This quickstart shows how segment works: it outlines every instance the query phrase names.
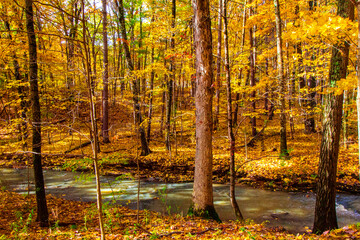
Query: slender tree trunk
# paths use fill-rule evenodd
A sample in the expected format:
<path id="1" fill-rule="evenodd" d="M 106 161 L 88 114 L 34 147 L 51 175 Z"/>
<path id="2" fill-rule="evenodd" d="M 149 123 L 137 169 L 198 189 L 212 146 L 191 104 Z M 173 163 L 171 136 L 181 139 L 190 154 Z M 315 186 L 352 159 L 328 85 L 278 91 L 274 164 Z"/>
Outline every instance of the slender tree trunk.
<path id="1" fill-rule="evenodd" d="M 167 96 L 168 96 L 166 108 L 166 134 L 165 139 L 166 147 L 170 152 L 171 150 L 171 144 L 170 140 L 171 128 L 171 118 L 173 102 L 173 98 L 175 75 L 175 56 L 174 58 L 175 44 L 174 34 L 173 32 L 171 37 L 170 44 L 171 53 L 170 68 L 170 75 L 167 84 L 168 93 Z M 176 9 L 176 0 L 172 0 L 172 31 L 175 31 Z"/>
<path id="2" fill-rule="evenodd" d="M 149 101 L 148 118 L 147 135 L 147 139 L 148 143 L 150 143 L 151 137 L 151 125 L 152 121 L 153 103 L 153 98 L 154 80 L 155 74 L 153 70 L 151 71 L 150 82 L 150 86 Z M 152 48 L 151 59 L 151 63 L 154 64 L 154 48 Z"/>
<path id="3" fill-rule="evenodd" d="M 357 96 L 356 100 L 357 110 L 357 117 L 358 123 L 357 121 L 358 133 L 358 141 L 359 161 L 359 167 L 360 165 L 360 121 L 360 3 L 358 0 L 356 3 L 357 10 L 358 30 L 358 37 L 357 56 L 357 64 L 356 68 L 357 78 Z M 359 168 L 359 181 L 360 179 L 360 166 Z"/>
<path id="4" fill-rule="evenodd" d="M 334 93 L 330 93 L 325 96 L 325 104 L 323 126 L 318 173 L 319 178 L 317 183 L 315 213 L 313 232 L 319 234 L 327 230 L 338 228 L 335 205 L 336 191 L 336 184 L 337 164 L 339 149 L 339 145 L 342 113 L 343 101 L 343 93 L 339 95 Z M 335 87 L 338 81 L 346 77 L 349 52 L 349 43 L 347 41 L 336 43 L 332 50 L 332 54 L 329 73 L 329 83 L 330 87 Z M 337 0 L 337 15 L 344 18 L 354 19 L 354 7 L 349 0 Z"/>
<path id="5" fill-rule="evenodd" d="M 216 106 L 215 104 L 214 123 L 213 121 L 214 126 L 214 130 L 218 130 L 219 128 L 219 121 L 220 101 L 220 88 L 222 84 L 221 83 L 221 60 L 222 62 L 221 52 L 222 46 L 221 42 L 222 38 L 222 11 L 223 7 L 222 4 L 223 0 L 219 0 L 218 21 L 218 27 L 217 31 L 218 35 L 217 50 L 216 71 L 216 85 L 215 83 L 216 88 L 215 101 Z"/>
<path id="6" fill-rule="evenodd" d="M 104 143 L 108 143 L 110 142 L 109 137 L 109 109 L 108 98 L 109 96 L 108 91 L 109 93 L 108 86 L 108 46 L 107 25 L 107 11 L 106 7 L 107 3 L 107 0 L 102 0 L 103 14 L 103 89 L 102 108 L 103 112 L 102 121 L 102 133 L 103 141 Z"/>
<path id="7" fill-rule="evenodd" d="M 275 12 L 276 23 L 277 47 L 277 56 L 279 89 L 279 93 L 280 115 L 280 156 L 284 157 L 289 155 L 287 148 L 286 126 L 285 99 L 286 81 L 284 76 L 283 67 L 283 63 L 282 40 L 282 25 L 281 27 L 282 22 L 281 20 L 279 0 L 274 0 Z"/>
<path id="8" fill-rule="evenodd" d="M 160 128 L 160 136 L 163 136 L 164 121 L 165 109 L 166 96 L 166 92 L 163 90 L 162 93 L 162 98 L 161 111 Z M 162 87 L 164 89 L 165 88 L 165 84 L 163 82 Z M 165 76 L 166 78 L 166 75 Z"/>
<path id="9" fill-rule="evenodd" d="M 141 156 L 145 156 L 151 153 L 151 151 L 149 148 L 144 127 L 142 124 L 142 117 L 140 109 L 139 98 L 139 88 L 138 83 L 139 79 L 132 73 L 134 69 L 134 65 L 131 56 L 130 50 L 127 41 L 127 37 L 125 21 L 124 9 L 123 4 L 123 0 L 116 0 L 115 2 L 117 6 L 119 13 L 119 19 L 121 31 L 123 47 L 128 67 L 131 73 L 133 80 L 133 100 L 134 104 L 135 122 L 137 126 L 140 137 L 141 145 Z"/>
<path id="10" fill-rule="evenodd" d="M 99 222 L 100 231 L 102 240 L 105 240 L 105 233 L 103 221 L 102 206 L 102 199 L 100 181 L 99 169 L 98 164 L 98 138 L 97 134 L 95 108 L 94 98 L 95 98 L 93 89 L 91 73 L 90 68 L 90 52 L 88 48 L 88 44 L 86 32 L 85 10 L 84 9 L 85 7 L 84 0 L 82 0 L 82 13 L 83 43 L 85 58 L 85 65 L 84 63 L 86 73 L 85 77 L 89 94 L 90 106 L 91 131 L 92 140 L 91 138 L 93 152 L 94 162 L 94 168 L 96 180 L 97 198 L 97 203 Z"/>
<path id="11" fill-rule="evenodd" d="M 213 157 L 212 150 L 212 98 L 213 92 L 212 85 L 213 79 L 212 56 L 212 42 L 211 23 L 209 5 L 209 0 L 193 0 L 192 5 L 194 13 L 194 41 L 196 56 L 196 90 L 195 94 L 196 120 L 196 143 L 195 166 L 194 182 L 192 203 L 192 208 L 194 215 L 220 220 L 215 210 L 213 202 L 212 175 L 212 161 Z"/>
<path id="12" fill-rule="evenodd" d="M 316 131 L 315 128 L 315 123 L 314 114 L 313 112 L 316 105 L 315 97 L 316 93 L 314 90 L 316 86 L 316 80 L 314 76 L 309 76 L 308 80 L 307 81 L 307 89 L 308 93 L 306 97 L 306 105 L 305 103 L 306 111 L 304 124 L 305 126 L 304 132 L 307 134 L 313 133 Z"/>
<path id="13" fill-rule="evenodd" d="M 37 221 L 39 221 L 41 227 L 49 227 L 49 216 L 47 207 L 43 173 L 42 167 L 41 146 L 41 114 L 39 98 L 38 83 L 38 75 L 37 52 L 36 36 L 35 35 L 33 15 L 33 0 L 25 0 L 26 8 L 25 6 L 26 14 L 26 26 L 28 38 L 29 54 L 29 74 L 30 86 L 32 109 L 32 125 L 33 131 L 32 144 L 33 160 L 34 172 L 37 206 Z"/>
<path id="14" fill-rule="evenodd" d="M 25 81 L 21 75 L 20 70 L 20 66 L 15 52 L 14 51 L 12 55 L 14 71 L 14 76 L 18 84 L 17 90 L 19 95 L 20 100 L 20 104 L 21 114 L 20 113 L 21 122 L 18 126 L 19 132 L 19 138 L 18 136 L 19 141 L 21 141 L 22 148 L 24 151 L 27 147 L 28 130 L 27 129 L 27 102 L 25 99 L 25 90 L 23 85 L 24 81 Z M 4 21 L 4 23 L 5 27 L 8 32 L 9 39 L 12 40 L 10 25 L 8 21 Z"/>
<path id="15" fill-rule="evenodd" d="M 316 95 L 315 89 L 316 85 L 316 79 L 311 70 L 312 66 L 306 66 L 305 68 L 306 72 L 307 96 L 306 94 L 305 101 L 305 109 L 306 107 L 305 113 L 304 128 L 304 132 L 307 134 L 313 133 L 316 131 L 315 128 L 314 109 L 316 105 L 315 97 Z M 308 2 L 310 11 L 314 11 L 316 6 L 317 6 L 317 1 L 310 1 Z M 311 60 L 315 60 L 316 56 L 312 54 L 311 59 Z"/>
<path id="16" fill-rule="evenodd" d="M 236 200 L 235 193 L 235 181 L 236 177 L 235 162 L 235 145 L 236 147 L 234 132 L 233 134 L 232 111 L 232 96 L 230 68 L 229 60 L 228 39 L 228 31 L 227 8 L 227 4 L 228 0 L 224 0 L 223 8 L 224 26 L 224 43 L 225 65 L 226 78 L 227 92 L 227 119 L 228 135 L 230 147 L 230 201 L 235 213 L 237 220 L 244 220 L 239 207 Z"/>
<path id="17" fill-rule="evenodd" d="M 249 31 L 250 43 L 250 86 L 254 88 L 256 84 L 255 79 L 256 70 L 255 72 L 256 49 L 256 45 L 255 32 L 256 27 L 254 26 L 252 27 L 251 27 Z M 253 90 L 250 95 L 251 99 L 252 112 L 255 114 L 256 110 L 256 102 L 255 98 L 256 96 L 256 92 L 257 91 Z M 252 137 L 256 136 L 257 132 L 256 127 L 256 117 L 254 116 L 251 119 Z M 254 15 L 254 11 L 250 7 L 250 16 Z"/>
<path id="18" fill-rule="evenodd" d="M 247 0 L 245 0 L 244 3 L 243 14 L 242 25 L 241 42 L 240 53 L 243 54 L 243 51 L 245 43 L 245 38 L 246 30 L 245 32 L 246 19 L 247 15 L 246 14 L 246 10 Z M 235 103 L 233 117 L 233 126 L 237 126 L 238 119 L 239 103 L 240 98 L 240 94 L 238 91 L 235 96 Z M 238 84 L 239 88 L 241 85 L 241 79 L 243 71 L 243 68 L 240 69 Z M 247 71 L 246 79 L 247 78 L 249 77 L 249 71 Z M 246 80 L 245 81 L 246 83 Z"/>

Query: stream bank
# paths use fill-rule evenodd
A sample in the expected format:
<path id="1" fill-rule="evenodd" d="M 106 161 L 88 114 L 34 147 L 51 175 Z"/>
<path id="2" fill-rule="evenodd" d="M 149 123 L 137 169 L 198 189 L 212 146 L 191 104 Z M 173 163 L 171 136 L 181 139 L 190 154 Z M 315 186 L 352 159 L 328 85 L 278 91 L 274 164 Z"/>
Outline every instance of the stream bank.
<path id="1" fill-rule="evenodd" d="M 284 192 L 264 190 L 241 186 L 236 187 L 236 196 L 242 212 L 245 217 L 253 220 L 257 223 L 268 222 L 266 226 L 273 227 L 282 227 L 292 233 L 303 233 L 312 228 L 315 197 L 314 193 Z M 142 182 L 140 194 L 140 208 L 160 212 L 164 214 L 175 213 L 182 215 L 186 214 L 191 201 L 192 183 L 174 183 Z M 65 199 L 89 202 L 95 201 L 96 197 L 95 183 L 93 177 L 76 172 L 44 170 L 47 194 L 51 194 Z M 111 176 L 101 177 L 103 201 L 114 202 L 135 209 L 137 196 L 137 181 L 126 179 L 117 179 Z M 32 170 L 0 168 L 0 178 L 1 186 L 26 195 L 28 191 L 28 178 L 30 182 L 29 192 L 33 192 Z M 337 196 L 337 214 L 340 227 L 360 222 L 360 196 L 340 193 Z M 223 221 L 236 219 L 230 204 L 228 193 L 228 185 L 222 184 L 214 184 L 214 202 L 216 210 Z"/>

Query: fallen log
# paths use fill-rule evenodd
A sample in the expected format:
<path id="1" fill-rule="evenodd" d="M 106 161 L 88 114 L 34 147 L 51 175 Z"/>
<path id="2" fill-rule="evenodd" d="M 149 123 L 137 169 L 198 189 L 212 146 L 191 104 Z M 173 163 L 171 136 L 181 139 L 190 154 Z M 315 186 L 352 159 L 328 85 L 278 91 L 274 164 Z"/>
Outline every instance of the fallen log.
<path id="1" fill-rule="evenodd" d="M 67 154 L 65 153 L 69 153 L 75 150 L 80 149 L 87 146 L 91 144 L 91 141 L 87 141 L 87 142 L 81 144 L 75 147 L 65 151 L 64 153 Z"/>
<path id="2" fill-rule="evenodd" d="M 254 146 L 255 141 L 260 138 L 263 134 L 264 131 L 267 126 L 268 121 L 269 120 L 265 121 L 265 123 L 262 129 L 247 143 L 241 146 L 238 147 L 241 148 L 242 148 L 246 146 L 246 147 L 250 147 Z"/>

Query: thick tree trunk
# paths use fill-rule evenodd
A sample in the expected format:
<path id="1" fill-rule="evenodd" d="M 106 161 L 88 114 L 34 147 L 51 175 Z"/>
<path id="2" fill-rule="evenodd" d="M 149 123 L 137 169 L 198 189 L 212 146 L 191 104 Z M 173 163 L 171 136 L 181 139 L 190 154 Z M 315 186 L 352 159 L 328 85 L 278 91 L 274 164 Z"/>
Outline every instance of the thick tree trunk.
<path id="1" fill-rule="evenodd" d="M 279 94 L 280 116 L 280 156 L 283 157 L 289 155 L 287 148 L 286 126 L 285 97 L 286 83 L 283 70 L 283 64 L 282 41 L 282 23 L 281 19 L 280 10 L 279 0 L 274 0 L 275 12 L 276 23 L 277 47 L 277 56 L 279 89 Z"/>
<path id="2" fill-rule="evenodd" d="M 194 13 L 194 41 L 196 56 L 196 91 L 195 95 L 196 119 L 196 143 L 195 166 L 194 183 L 192 212 L 193 211 L 194 215 L 220 220 L 215 210 L 213 203 L 212 174 L 212 97 L 213 93 L 212 84 L 213 79 L 212 56 L 212 42 L 211 23 L 209 5 L 209 0 L 193 0 L 192 5 Z"/>
<path id="3" fill-rule="evenodd" d="M 110 142 L 109 137 L 109 109 L 108 98 L 109 94 L 108 87 L 108 46 L 107 25 L 107 10 L 106 8 L 107 2 L 106 0 L 102 0 L 102 4 L 103 10 L 102 12 L 103 16 L 103 89 L 102 108 L 103 112 L 102 121 L 102 133 L 103 141 L 104 143 L 108 143 Z"/>
<path id="4" fill-rule="evenodd" d="M 42 169 L 41 156 L 41 114 L 39 98 L 38 85 L 38 78 L 37 74 L 38 69 L 37 60 L 37 51 L 36 38 L 34 29 L 33 12 L 33 0 L 25 0 L 26 8 L 26 26 L 28 38 L 29 54 L 29 75 L 31 96 L 32 112 L 32 121 L 33 133 L 32 144 L 33 160 L 34 172 L 37 206 L 37 221 L 39 221 L 41 227 L 49 227 L 49 216 L 47 207 L 43 173 Z"/>
<path id="5" fill-rule="evenodd" d="M 145 156 L 151 153 L 151 151 L 149 148 L 144 127 L 142 124 L 142 117 L 140 109 L 139 98 L 139 89 L 138 78 L 131 73 L 133 80 L 133 100 L 134 104 L 135 122 L 137 126 L 140 137 L 141 145 L 141 156 Z M 129 71 L 132 73 L 134 69 L 133 61 L 132 60 L 130 51 L 127 40 L 127 35 L 126 30 L 124 10 L 123 4 L 123 0 L 116 0 L 115 2 L 117 6 L 119 13 L 119 19 L 121 31 L 123 47 Z"/>
<path id="6" fill-rule="evenodd" d="M 343 94 L 328 93 L 325 97 L 325 104 L 323 126 L 318 174 L 319 178 L 317 183 L 315 213 L 313 232 L 319 234 L 327 230 L 338 228 L 335 205 L 337 164 L 339 149 L 339 145 L 342 113 L 343 101 Z M 346 73 L 347 69 L 349 52 L 349 42 L 339 42 L 333 47 L 329 74 L 329 83 L 330 87 L 335 87 L 338 81 L 346 77 Z M 352 4 L 349 0 L 338 0 L 337 3 L 338 8 L 337 13 L 339 16 L 353 20 L 354 16 L 354 8 Z"/>
<path id="7" fill-rule="evenodd" d="M 225 64 L 226 79 L 227 93 L 227 118 L 228 136 L 230 147 L 230 201 L 235 213 L 237 220 L 244 220 L 239 207 L 236 200 L 235 193 L 235 181 L 236 177 L 235 162 L 235 148 L 236 146 L 235 141 L 235 137 L 233 132 L 232 113 L 232 100 L 231 77 L 229 60 L 228 37 L 228 31 L 227 8 L 227 0 L 225 0 L 223 6 L 224 28 L 224 42 Z"/>

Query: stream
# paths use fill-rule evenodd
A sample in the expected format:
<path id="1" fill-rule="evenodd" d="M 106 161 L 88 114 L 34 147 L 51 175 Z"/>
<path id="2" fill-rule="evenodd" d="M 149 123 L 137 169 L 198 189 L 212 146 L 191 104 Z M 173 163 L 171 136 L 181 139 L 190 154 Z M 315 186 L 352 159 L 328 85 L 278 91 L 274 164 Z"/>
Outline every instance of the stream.
<path id="1" fill-rule="evenodd" d="M 237 200 L 244 217 L 252 219 L 258 224 L 268 220 L 267 227 L 281 226 L 292 233 L 304 233 L 307 227 L 311 229 L 314 217 L 315 193 L 294 193 L 254 189 L 249 187 L 239 186 L 235 188 Z M 178 213 L 185 216 L 190 205 L 193 185 L 192 183 L 173 183 L 169 184 L 154 182 L 141 182 L 140 201 L 140 208 L 165 213 Z M 44 170 L 46 193 L 69 200 L 86 201 L 96 201 L 96 189 L 94 176 L 85 180 L 85 175 L 78 172 L 70 172 L 50 170 Z M 126 205 L 130 208 L 136 209 L 137 191 L 137 180 L 118 180 L 114 177 L 104 175 L 101 179 L 103 200 L 107 201 L 116 200 L 117 204 Z M 0 168 L 0 187 L 23 194 L 28 194 L 28 171 L 30 175 L 30 193 L 33 194 L 33 170 Z M 336 207 L 339 227 L 360 222 L 360 195 L 337 194 Z M 214 184 L 214 204 L 217 212 L 222 220 L 234 220 L 235 218 L 229 199 L 229 186 L 222 184 Z"/>

